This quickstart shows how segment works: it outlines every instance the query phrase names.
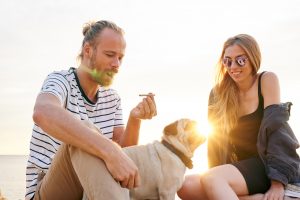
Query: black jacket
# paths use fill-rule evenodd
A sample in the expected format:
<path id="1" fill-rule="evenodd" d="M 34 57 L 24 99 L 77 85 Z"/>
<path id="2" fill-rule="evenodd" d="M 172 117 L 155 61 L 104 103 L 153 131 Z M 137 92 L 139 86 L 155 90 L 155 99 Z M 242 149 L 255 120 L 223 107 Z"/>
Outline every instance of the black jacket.
<path id="1" fill-rule="evenodd" d="M 295 150 L 300 146 L 294 134 L 287 121 L 289 120 L 290 112 L 290 108 L 293 103 L 288 102 L 288 103 L 277 104 L 268 106 L 264 111 L 264 115 L 261 124 L 258 136 L 257 142 L 257 146 L 258 152 L 265 166 L 267 175 L 270 179 L 279 181 L 285 185 L 289 183 L 295 182 L 299 180 L 299 165 L 300 161 L 299 156 Z"/>
<path id="2" fill-rule="evenodd" d="M 257 142 L 257 146 L 258 152 L 265 166 L 267 176 L 271 179 L 279 181 L 284 184 L 296 182 L 300 182 L 300 175 L 299 168 L 300 160 L 296 150 L 299 146 L 299 144 L 287 121 L 288 121 L 290 114 L 290 108 L 292 104 L 290 102 L 281 104 L 271 105 L 264 109 L 264 113 L 259 132 Z M 230 163 L 228 159 L 229 155 L 227 150 L 228 144 L 228 137 L 221 133 L 214 133 L 208 139 L 208 159 L 210 167 L 218 166 L 223 164 Z"/>

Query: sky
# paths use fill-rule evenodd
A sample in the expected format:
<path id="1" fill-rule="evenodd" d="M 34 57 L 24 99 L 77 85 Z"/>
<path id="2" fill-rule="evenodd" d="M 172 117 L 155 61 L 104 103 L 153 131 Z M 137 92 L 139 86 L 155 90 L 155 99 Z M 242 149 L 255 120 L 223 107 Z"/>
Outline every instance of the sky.
<path id="1" fill-rule="evenodd" d="M 164 126 L 177 119 L 187 117 L 197 120 L 202 131 L 207 133 L 207 103 L 209 92 L 213 85 L 215 68 L 224 41 L 231 36 L 241 33 L 246 33 L 255 37 L 260 46 L 262 54 L 262 63 L 260 71 L 274 71 L 280 79 L 282 102 L 289 101 L 293 102 L 290 124 L 299 139 L 300 133 L 300 124 L 296 122 L 300 115 L 300 81 L 298 77 L 300 58 L 299 52 L 300 40 L 300 0 L 254 0 L 250 1 L 230 0 L 186 0 L 182 1 L 174 0 L 153 0 L 149 1 L 137 0 L 54 0 L 50 1 L 40 0 L 0 0 L 0 16 L 1 20 L 0 35 L 0 154 L 28 154 L 31 131 L 33 125 L 32 114 L 34 103 L 43 81 L 47 75 L 53 71 L 77 66 L 76 57 L 80 49 L 82 38 L 82 25 L 91 20 L 99 20 L 103 19 L 113 21 L 124 29 L 127 46 L 125 58 L 113 86 L 121 95 L 125 122 L 130 111 L 141 99 L 137 94 L 151 92 L 155 93 L 158 115 L 154 119 L 144 121 L 141 128 L 140 144 L 147 143 L 160 138 Z M 201 147 L 201 151 L 205 151 L 205 147 Z"/>

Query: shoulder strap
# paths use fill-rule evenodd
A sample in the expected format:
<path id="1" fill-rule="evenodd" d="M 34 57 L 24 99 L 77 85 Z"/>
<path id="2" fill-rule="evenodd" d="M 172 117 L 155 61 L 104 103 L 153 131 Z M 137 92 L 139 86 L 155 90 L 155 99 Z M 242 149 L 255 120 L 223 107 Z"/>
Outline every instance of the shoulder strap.
<path id="1" fill-rule="evenodd" d="M 259 76 L 258 85 L 258 92 L 259 100 L 259 104 L 263 105 L 264 101 L 263 96 L 261 90 L 261 79 L 262 75 L 267 71 L 263 71 Z"/>

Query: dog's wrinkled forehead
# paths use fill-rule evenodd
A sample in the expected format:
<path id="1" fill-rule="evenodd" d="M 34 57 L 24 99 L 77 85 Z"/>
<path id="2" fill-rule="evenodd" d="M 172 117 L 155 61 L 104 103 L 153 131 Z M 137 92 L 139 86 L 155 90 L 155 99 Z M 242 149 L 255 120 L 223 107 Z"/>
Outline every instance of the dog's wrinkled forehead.
<path id="1" fill-rule="evenodd" d="M 182 119 L 177 121 L 178 122 L 177 125 L 177 129 L 178 133 L 182 133 L 188 130 L 191 130 L 195 128 L 196 124 L 196 122 L 192 120 L 186 119 Z"/>
<path id="2" fill-rule="evenodd" d="M 164 128 L 164 134 L 167 135 L 171 135 L 184 134 L 185 132 L 194 131 L 196 126 L 196 121 L 195 121 L 188 119 L 183 118 L 183 119 L 178 120 L 168 125 Z"/>
<path id="3" fill-rule="evenodd" d="M 178 133 L 181 133 L 185 131 L 185 128 L 187 124 L 189 121 L 188 119 L 180 119 L 182 120 L 178 120 L 177 123 L 177 129 Z"/>

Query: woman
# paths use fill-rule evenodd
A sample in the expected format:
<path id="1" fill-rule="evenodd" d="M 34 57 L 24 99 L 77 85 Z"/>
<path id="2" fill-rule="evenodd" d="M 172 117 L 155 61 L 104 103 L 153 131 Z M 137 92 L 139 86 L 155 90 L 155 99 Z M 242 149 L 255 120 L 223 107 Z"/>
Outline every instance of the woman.
<path id="1" fill-rule="evenodd" d="M 215 86 L 212 90 L 209 98 L 208 117 L 214 129 L 208 140 L 208 156 L 210 168 L 207 173 L 187 176 L 182 187 L 178 192 L 178 196 L 183 199 L 224 199 L 228 200 L 241 199 L 247 199 L 282 200 L 284 195 L 284 186 L 298 176 L 299 157 L 296 152 L 299 144 L 287 122 L 291 104 L 280 104 L 280 91 L 278 77 L 273 72 L 258 73 L 261 61 L 261 55 L 259 47 L 254 38 L 245 34 L 240 34 L 226 40 L 218 64 L 218 69 Z"/>

